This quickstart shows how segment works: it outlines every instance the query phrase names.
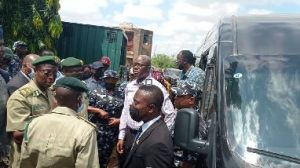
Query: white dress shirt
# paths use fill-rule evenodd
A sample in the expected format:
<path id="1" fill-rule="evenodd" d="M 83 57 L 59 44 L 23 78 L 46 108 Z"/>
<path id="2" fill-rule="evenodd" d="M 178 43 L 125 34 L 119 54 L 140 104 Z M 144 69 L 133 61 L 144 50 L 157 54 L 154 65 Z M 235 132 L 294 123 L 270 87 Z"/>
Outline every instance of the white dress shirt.
<path id="1" fill-rule="evenodd" d="M 24 72 L 20 71 L 23 76 L 28 80 L 28 82 L 31 80 Z"/>
<path id="2" fill-rule="evenodd" d="M 175 120 L 176 114 L 172 103 L 169 97 L 169 95 L 164 86 L 159 82 L 149 75 L 145 80 L 140 83 L 137 83 L 137 80 L 134 80 L 128 83 L 125 89 L 125 96 L 124 105 L 120 119 L 119 131 L 119 135 L 118 138 L 120 139 L 124 139 L 125 137 L 125 129 L 128 127 L 132 129 L 138 130 L 140 126 L 142 126 L 143 122 L 137 122 L 132 119 L 129 113 L 129 107 L 133 102 L 133 98 L 135 93 L 141 85 L 146 84 L 151 84 L 156 86 L 160 88 L 163 93 L 164 97 L 164 100 L 162 108 L 162 112 L 164 115 L 164 121 L 165 121 L 168 128 L 170 129 L 173 127 Z"/>

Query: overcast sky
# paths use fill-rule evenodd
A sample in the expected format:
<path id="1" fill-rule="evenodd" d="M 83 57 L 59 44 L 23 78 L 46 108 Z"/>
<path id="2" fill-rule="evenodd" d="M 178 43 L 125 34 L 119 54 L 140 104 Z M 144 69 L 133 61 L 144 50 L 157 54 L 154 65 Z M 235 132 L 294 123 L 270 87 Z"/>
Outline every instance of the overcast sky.
<path id="1" fill-rule="evenodd" d="M 206 34 L 221 17 L 234 15 L 275 14 L 290 13 L 297 14 L 300 8 L 300 0 L 250 0 L 223 0 L 216 1 L 192 0 L 60 0 L 61 8 L 59 12 L 63 21 L 96 25 L 109 26 L 118 26 L 123 22 L 129 22 L 140 28 L 152 30 L 154 32 L 153 43 L 153 53 L 162 53 L 170 55 L 175 55 L 179 51 L 183 49 L 188 49 L 194 52 L 201 43 Z"/>

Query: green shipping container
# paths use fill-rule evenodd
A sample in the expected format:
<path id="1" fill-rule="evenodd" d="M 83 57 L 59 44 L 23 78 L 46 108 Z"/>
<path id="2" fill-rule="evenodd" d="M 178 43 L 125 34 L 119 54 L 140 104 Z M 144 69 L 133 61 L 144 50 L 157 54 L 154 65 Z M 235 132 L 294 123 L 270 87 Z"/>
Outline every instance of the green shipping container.
<path id="1" fill-rule="evenodd" d="M 57 51 L 58 55 L 61 59 L 68 57 L 75 57 L 83 60 L 85 64 L 89 64 L 100 59 L 103 56 L 107 56 L 111 59 L 112 65 L 111 63 L 110 69 L 118 71 L 121 65 L 125 65 L 126 58 L 127 44 L 127 40 L 126 36 L 121 29 L 101 26 L 88 25 L 82 24 L 63 22 L 63 31 L 57 43 Z"/>

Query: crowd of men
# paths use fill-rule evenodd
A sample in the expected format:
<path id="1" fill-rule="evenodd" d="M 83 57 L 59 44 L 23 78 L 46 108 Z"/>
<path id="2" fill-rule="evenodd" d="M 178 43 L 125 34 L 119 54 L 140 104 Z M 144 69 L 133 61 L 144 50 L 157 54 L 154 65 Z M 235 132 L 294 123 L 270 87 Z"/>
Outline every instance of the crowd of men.
<path id="1" fill-rule="evenodd" d="M 107 167 L 122 167 L 126 168 L 149 167 L 157 168 L 172 167 L 205 167 L 204 160 L 200 155 L 183 150 L 173 144 L 173 130 L 177 111 L 183 108 L 192 108 L 199 112 L 200 119 L 199 103 L 205 74 L 203 70 L 194 66 L 195 58 L 189 50 L 182 50 L 177 56 L 178 68 L 182 71 L 176 85 L 171 86 L 161 73 L 153 70 L 150 56 L 141 55 L 134 59 L 128 80 L 120 81 L 118 73 L 110 69 L 111 61 L 108 56 L 103 56 L 91 64 L 84 64 L 82 60 L 73 57 L 69 57 L 61 60 L 50 51 L 46 49 L 38 54 L 29 53 L 25 42 L 19 41 L 15 42 L 11 51 L 8 47 L 4 47 L 4 41 L 2 32 L 0 32 L 0 121 L 0 167 L 26 168 L 37 167 L 53 167 L 57 168 L 68 167 L 88 168 Z M 207 138 L 205 122 L 201 120 L 199 138 Z"/>

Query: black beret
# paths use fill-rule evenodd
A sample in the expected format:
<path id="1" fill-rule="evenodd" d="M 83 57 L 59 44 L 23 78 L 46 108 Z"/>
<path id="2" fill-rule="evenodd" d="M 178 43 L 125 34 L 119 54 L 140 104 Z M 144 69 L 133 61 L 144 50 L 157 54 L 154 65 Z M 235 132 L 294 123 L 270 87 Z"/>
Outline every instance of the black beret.
<path id="1" fill-rule="evenodd" d="M 73 77 L 63 77 L 57 80 L 55 86 L 54 84 L 55 89 L 57 87 L 63 87 L 71 89 L 76 91 L 83 92 L 88 92 L 88 89 L 85 83 L 78 79 Z"/>

